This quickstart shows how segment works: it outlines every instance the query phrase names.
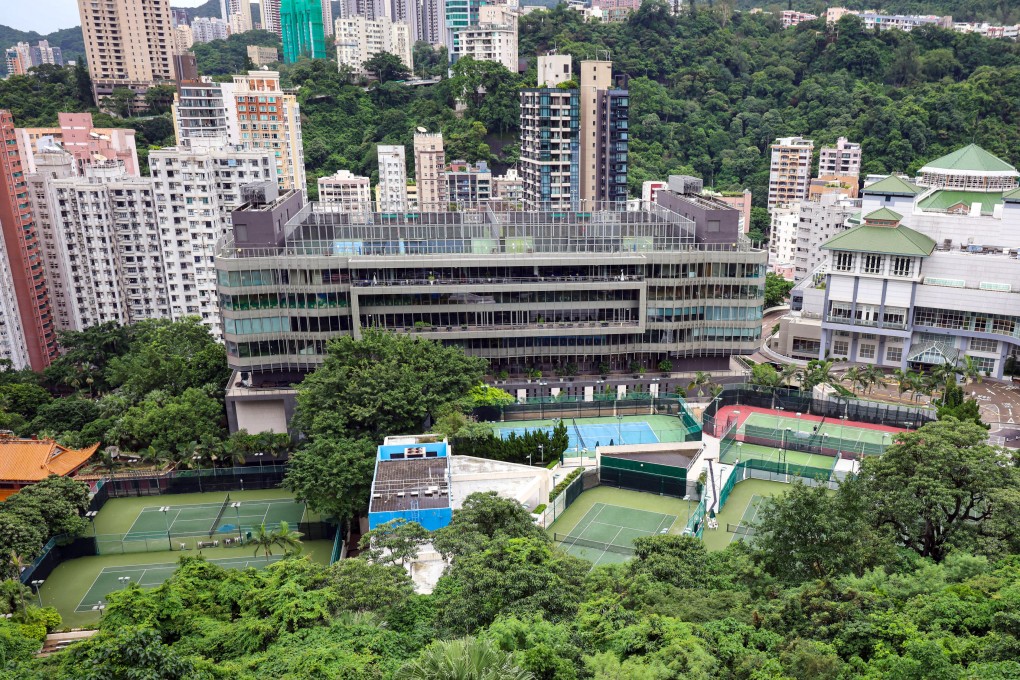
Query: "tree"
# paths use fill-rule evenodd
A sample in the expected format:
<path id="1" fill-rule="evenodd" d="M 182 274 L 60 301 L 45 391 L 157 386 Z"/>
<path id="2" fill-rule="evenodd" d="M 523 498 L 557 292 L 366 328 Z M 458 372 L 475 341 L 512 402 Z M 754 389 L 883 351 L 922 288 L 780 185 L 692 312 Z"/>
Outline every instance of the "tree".
<path id="1" fill-rule="evenodd" d="M 702 371 L 697 371 L 694 377 L 688 385 L 687 390 L 688 393 L 695 391 L 700 395 L 703 395 L 705 386 L 711 385 L 712 377 L 709 373 Z"/>
<path id="2" fill-rule="evenodd" d="M 157 85 L 149 88 L 145 95 L 145 100 L 150 114 L 161 114 L 169 112 L 174 99 L 175 88 L 167 85 Z"/>
<path id="3" fill-rule="evenodd" d="M 658 581 L 669 583 L 680 588 L 695 588 L 704 584 L 706 579 L 707 553 L 703 542 L 698 537 L 675 535 L 657 535 L 634 539 L 635 560 L 631 562 L 630 566 L 633 573 L 646 573 Z"/>
<path id="4" fill-rule="evenodd" d="M 548 541 L 548 537 L 535 523 L 527 509 L 515 500 L 501 497 L 493 491 L 474 493 L 468 496 L 461 507 L 454 512 L 450 524 L 433 533 L 433 546 L 447 559 L 454 559 L 477 550 L 498 537 L 511 538 L 529 538 Z"/>
<path id="5" fill-rule="evenodd" d="M 979 425 L 947 418 L 923 426 L 916 431 L 898 434 L 897 441 L 880 456 L 865 458 L 859 475 L 879 526 L 888 527 L 898 543 L 937 562 L 942 561 L 954 545 L 969 545 L 974 533 L 987 534 L 997 513 L 1009 512 L 1020 486 L 1020 471 L 1013 464 L 1009 451 L 986 444 L 987 432 Z"/>
<path id="6" fill-rule="evenodd" d="M 857 366 L 852 366 L 844 372 L 840 378 L 840 382 L 847 383 L 850 385 L 852 391 L 856 396 L 856 389 L 862 382 L 862 369 Z"/>
<path id="7" fill-rule="evenodd" d="M 770 388 L 780 387 L 781 381 L 780 375 L 771 364 L 759 363 L 752 366 L 751 379 L 752 384 Z"/>
<path id="8" fill-rule="evenodd" d="M 941 420 L 949 418 L 954 418 L 961 421 L 974 423 L 986 429 L 990 429 L 990 425 L 983 423 L 980 416 L 980 407 L 975 399 L 965 399 L 963 389 L 954 382 L 948 384 L 937 407 L 937 417 Z"/>
<path id="9" fill-rule="evenodd" d="M 77 680 L 106 680 L 110 678 L 144 678 L 148 680 L 190 680 L 198 677 L 194 664 L 191 660 L 175 652 L 170 645 L 165 644 L 156 630 L 148 627 L 125 627 L 112 632 L 103 632 L 71 647 L 61 660 L 58 676 L 60 680 L 73 678 Z"/>
<path id="10" fill-rule="evenodd" d="M 105 98 L 102 102 L 103 106 L 110 112 L 122 118 L 126 118 L 130 117 L 133 109 L 135 94 L 130 88 L 115 88 L 112 93 Z"/>
<path id="11" fill-rule="evenodd" d="M 381 524 L 362 536 L 358 546 L 370 560 L 383 564 L 398 564 L 403 567 L 417 559 L 419 549 L 430 540 L 432 534 L 417 522 L 409 522 L 401 517 Z"/>
<path id="12" fill-rule="evenodd" d="M 194 441 L 218 441 L 225 435 L 223 406 L 217 398 L 212 396 L 214 388 L 210 385 L 204 388 L 188 388 L 177 397 L 160 390 L 148 393 L 137 405 L 128 409 L 108 434 L 108 439 L 130 450 L 138 450 L 151 445 L 161 451 L 177 451 L 181 445 Z"/>
<path id="13" fill-rule="evenodd" d="M 489 406 L 500 407 L 516 403 L 516 398 L 505 390 L 483 384 L 472 387 L 467 394 L 467 399 L 472 407 Z"/>
<path id="14" fill-rule="evenodd" d="M 377 53 L 371 58 L 364 62 L 363 69 L 370 74 L 381 83 L 396 80 L 406 80 L 410 75 L 409 71 L 398 56 L 388 52 L 383 51 Z"/>
<path id="15" fill-rule="evenodd" d="M 766 241 L 769 235 L 770 227 L 770 216 L 767 209 L 759 206 L 754 206 L 751 210 L 751 224 L 748 233 L 748 237 L 753 241 L 762 242 Z"/>
<path id="16" fill-rule="evenodd" d="M 492 641 L 478 638 L 466 637 L 462 639 L 436 642 L 423 650 L 417 659 L 401 667 L 394 677 L 400 680 L 535 680 L 535 675 L 522 669 L 515 664 L 512 655 L 498 649 Z"/>
<path id="17" fill-rule="evenodd" d="M 357 438 L 364 436 L 375 438 L 396 433 L 420 432 L 430 416 L 435 416 L 442 406 L 460 399 L 481 380 L 487 364 L 483 359 L 466 356 L 461 349 L 410 336 L 367 330 L 360 341 L 346 336 L 330 341 L 324 364 L 298 386 L 297 409 L 293 424 L 310 437 Z"/>
<path id="18" fill-rule="evenodd" d="M 295 494 L 296 500 L 307 502 L 309 508 L 329 518 L 348 521 L 363 509 L 367 508 L 376 455 L 376 446 L 372 440 L 366 439 L 359 440 L 321 438 L 292 454 L 284 482 L 284 486 Z"/>
<path id="19" fill-rule="evenodd" d="M 264 523 L 259 526 L 250 541 L 255 547 L 255 556 L 262 551 L 268 563 L 273 547 L 280 547 L 287 555 L 299 552 L 301 548 L 300 538 L 301 534 L 290 529 L 287 522 L 281 521 L 278 528 L 268 531 Z"/>
<path id="20" fill-rule="evenodd" d="M 764 306 L 766 309 L 782 305 L 788 297 L 794 285 L 794 281 L 788 281 L 777 275 L 771 272 L 766 273 Z"/>
<path id="21" fill-rule="evenodd" d="M 402 605 L 413 595 L 414 585 L 407 571 L 400 566 L 375 563 L 359 557 L 339 561 L 329 567 L 327 577 L 329 585 L 340 595 L 338 607 L 343 611 L 360 612 L 385 612 Z"/>

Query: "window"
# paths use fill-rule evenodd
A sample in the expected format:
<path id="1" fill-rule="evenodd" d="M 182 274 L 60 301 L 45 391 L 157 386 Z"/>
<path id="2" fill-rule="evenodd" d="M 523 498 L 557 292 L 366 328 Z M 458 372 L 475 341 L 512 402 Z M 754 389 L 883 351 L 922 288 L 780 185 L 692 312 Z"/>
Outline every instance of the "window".
<path id="1" fill-rule="evenodd" d="M 891 363 L 900 363 L 902 360 L 902 347 L 890 347 L 886 349 L 886 362 Z"/>
<path id="2" fill-rule="evenodd" d="M 863 273 L 872 274 L 877 274 L 881 272 L 882 264 L 882 255 L 867 254 L 864 256 L 863 267 Z"/>
<path id="3" fill-rule="evenodd" d="M 904 257 L 894 257 L 892 264 L 892 272 L 894 276 L 908 277 L 912 275 L 912 258 Z"/>
<path id="4" fill-rule="evenodd" d="M 830 304 L 830 320 L 837 321 L 844 320 L 849 321 L 852 315 L 852 303 L 832 301 Z"/>
<path id="5" fill-rule="evenodd" d="M 970 340 L 970 348 L 973 351 L 988 352 L 998 352 L 998 342 L 994 340 L 975 338 Z"/>
<path id="6" fill-rule="evenodd" d="M 994 371 L 996 361 L 994 358 L 980 357 L 975 357 L 968 355 L 979 370 L 983 373 L 989 373 Z"/>
<path id="7" fill-rule="evenodd" d="M 849 349 L 849 345 L 848 341 L 842 340 L 837 340 L 833 342 L 832 347 L 833 354 L 841 356 L 847 356 Z"/>
<path id="8" fill-rule="evenodd" d="M 1011 319 L 1005 319 L 998 318 L 993 319 L 992 328 L 992 333 L 1003 334 L 1007 334 L 1012 335 L 1014 332 L 1015 322 Z"/>
<path id="9" fill-rule="evenodd" d="M 854 257 L 853 253 L 841 252 L 836 252 L 834 260 L 834 267 L 835 271 L 846 272 L 852 271 L 854 266 Z"/>
<path id="10" fill-rule="evenodd" d="M 864 359 L 874 359 L 876 354 L 876 346 L 871 344 L 861 344 L 859 347 L 859 358 Z"/>
<path id="11" fill-rule="evenodd" d="M 905 324 L 906 314 L 906 310 L 902 308 L 886 308 L 883 313 L 883 324 L 889 326 L 894 326 L 903 327 Z"/>

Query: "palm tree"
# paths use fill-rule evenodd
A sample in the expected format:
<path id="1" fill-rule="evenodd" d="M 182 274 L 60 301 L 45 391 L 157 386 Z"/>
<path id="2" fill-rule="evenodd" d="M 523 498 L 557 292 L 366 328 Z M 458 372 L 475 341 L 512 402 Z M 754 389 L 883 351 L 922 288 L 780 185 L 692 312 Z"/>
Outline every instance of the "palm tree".
<path id="1" fill-rule="evenodd" d="M 934 383 L 942 393 L 944 398 L 945 391 L 949 384 L 956 381 L 957 369 L 956 365 L 947 361 L 940 365 L 935 366 L 930 370 L 930 374 L 934 381 Z"/>
<path id="2" fill-rule="evenodd" d="M 975 359 L 969 355 L 965 355 L 963 364 L 956 370 L 964 379 L 964 384 L 967 385 L 973 380 L 979 383 L 983 381 L 981 369 L 979 368 Z"/>
<path id="3" fill-rule="evenodd" d="M 290 530 L 287 522 L 281 521 L 279 529 L 268 531 L 264 523 L 259 527 L 250 541 L 255 547 L 255 556 L 262 550 L 267 562 L 272 554 L 272 549 L 277 546 L 281 547 L 286 555 L 295 554 L 301 550 L 300 532 Z"/>
<path id="4" fill-rule="evenodd" d="M 897 369 L 893 371 L 893 376 L 898 385 L 898 392 L 900 396 L 907 392 L 913 392 L 915 396 L 919 386 L 919 375 L 909 369 Z"/>
<path id="5" fill-rule="evenodd" d="M 800 369 L 795 364 L 786 364 L 780 372 L 780 381 L 782 385 L 789 386 L 791 380 L 793 380 L 797 375 Z"/>
<path id="6" fill-rule="evenodd" d="M 876 365 L 869 365 L 863 370 L 862 374 L 867 384 L 869 393 L 871 393 L 875 386 L 884 386 L 886 383 L 884 371 Z"/>
<path id="7" fill-rule="evenodd" d="M 19 554 L 16 550 L 12 549 L 7 564 L 7 571 L 13 579 L 19 579 L 22 571 L 26 568 L 31 565 L 31 561 Z"/>
<path id="8" fill-rule="evenodd" d="M 851 385 L 851 389 L 854 395 L 856 395 L 856 387 L 861 378 L 861 370 L 858 366 L 853 366 L 843 373 L 840 379 L 840 382 L 847 382 Z"/>
<path id="9" fill-rule="evenodd" d="M 711 382 L 712 377 L 709 373 L 701 371 L 697 371 L 694 377 L 687 387 L 687 392 L 696 391 L 700 396 L 702 393 L 702 388 Z"/>
<path id="10" fill-rule="evenodd" d="M 534 675 L 529 671 L 523 670 L 515 664 L 512 655 L 499 649 L 492 641 L 469 637 L 461 639 L 437 642 L 430 645 L 421 652 L 416 660 L 409 662 L 399 669 L 394 677 L 398 680 L 534 680 Z"/>

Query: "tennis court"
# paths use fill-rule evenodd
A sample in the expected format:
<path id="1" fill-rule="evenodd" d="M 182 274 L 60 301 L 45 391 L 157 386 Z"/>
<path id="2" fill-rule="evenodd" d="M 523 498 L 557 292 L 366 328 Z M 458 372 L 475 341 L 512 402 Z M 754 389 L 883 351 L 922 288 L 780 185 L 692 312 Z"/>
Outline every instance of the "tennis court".
<path id="1" fill-rule="evenodd" d="M 733 536 L 730 542 L 736 542 L 745 540 L 745 537 L 754 537 L 754 524 L 758 517 L 759 507 L 766 497 L 758 495 L 753 495 L 747 504 L 738 523 L 726 523 L 726 531 Z"/>
<path id="2" fill-rule="evenodd" d="M 158 506 L 150 506 L 142 508 L 123 540 L 140 540 L 157 535 L 198 536 L 203 534 L 213 536 L 218 533 L 236 532 L 239 527 L 257 527 L 264 524 L 268 527 L 277 527 L 282 520 L 294 525 L 301 521 L 305 506 L 291 499 L 251 499 L 243 501 L 232 501 L 227 493 L 223 501 L 216 503 Z"/>
<path id="3" fill-rule="evenodd" d="M 686 440 L 687 433 L 676 416 L 648 415 L 642 416 L 606 417 L 563 419 L 567 428 L 569 440 L 567 455 L 586 449 L 593 454 L 596 446 L 628 444 L 644 444 L 664 442 L 682 442 Z M 507 427 L 505 423 L 501 423 L 495 428 L 497 436 L 506 440 L 512 432 L 519 437 L 529 431 L 539 430 L 544 431 L 551 435 L 557 421 L 552 420 L 540 421 L 516 421 L 513 427 Z"/>
<path id="4" fill-rule="evenodd" d="M 669 532 L 678 516 L 596 502 L 567 534 L 554 533 L 553 539 L 570 554 L 590 561 L 595 565 L 627 561 L 633 554 L 633 541 L 638 538 Z"/>
<path id="5" fill-rule="evenodd" d="M 822 422 L 800 418 L 769 413 L 752 412 L 741 425 L 758 427 L 790 432 L 789 436 L 797 437 L 806 436 L 826 436 L 851 441 L 857 441 L 877 445 L 890 444 L 896 432 L 901 430 L 894 428 L 874 429 L 879 426 L 867 428 L 844 424 L 839 420 L 826 419 Z"/>
<path id="6" fill-rule="evenodd" d="M 809 467 L 828 470 L 832 468 L 836 459 L 832 456 L 792 450 L 782 450 L 773 447 L 736 441 L 726 447 L 720 447 L 720 463 L 734 464 L 740 461 L 753 460 L 767 461 L 779 465 L 785 464 L 797 468 Z"/>
<path id="7" fill-rule="evenodd" d="M 132 583 L 144 588 L 152 588 L 160 585 L 172 575 L 178 567 L 178 563 L 167 563 L 163 564 L 148 564 L 112 567 L 106 567 L 102 569 L 75 609 L 75 613 L 83 613 L 92 611 L 114 591 L 123 589 Z M 283 559 L 283 555 L 271 555 L 267 561 L 265 557 L 249 557 L 209 560 L 211 564 L 230 569 L 244 569 L 248 567 L 262 568 L 272 563 Z"/>

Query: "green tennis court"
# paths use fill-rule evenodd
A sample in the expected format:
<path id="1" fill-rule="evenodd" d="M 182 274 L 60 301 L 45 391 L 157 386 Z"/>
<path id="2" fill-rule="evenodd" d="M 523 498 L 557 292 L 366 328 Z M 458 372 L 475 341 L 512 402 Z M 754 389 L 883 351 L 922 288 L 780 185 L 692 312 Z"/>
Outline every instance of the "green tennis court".
<path id="1" fill-rule="evenodd" d="M 883 429 L 863 428 L 850 425 L 842 425 L 840 420 L 826 420 L 820 424 L 814 420 L 805 420 L 795 417 L 756 412 L 751 412 L 741 426 L 746 427 L 747 425 L 784 431 L 788 429 L 795 433 L 809 433 L 814 432 L 816 437 L 826 435 L 833 438 L 837 438 L 847 441 L 856 441 L 878 445 L 887 445 L 892 443 L 892 439 L 899 430 L 895 428 Z"/>
<path id="2" fill-rule="evenodd" d="M 122 540 L 138 540 L 167 535 L 185 537 L 222 534 L 236 532 L 239 528 L 246 529 L 254 528 L 264 524 L 268 527 L 277 527 L 282 520 L 294 525 L 301 522 L 305 507 L 292 499 L 249 499 L 241 501 L 232 501 L 228 494 L 224 494 L 223 500 L 219 503 L 155 506 L 143 507 Z"/>
<path id="3" fill-rule="evenodd" d="M 752 460 L 760 460 L 780 464 L 785 463 L 791 466 L 818 468 L 828 470 L 832 468 L 836 460 L 835 456 L 830 456 L 793 450 L 786 450 L 782 452 L 777 448 L 756 444 L 740 442 L 735 442 L 723 451 L 721 447 L 720 462 L 727 464 L 734 464 L 739 461 Z"/>
<path id="4" fill-rule="evenodd" d="M 753 495 L 747 504 L 738 523 L 734 524 L 730 523 L 726 524 L 726 531 L 732 534 L 731 542 L 743 541 L 747 537 L 754 537 L 754 524 L 758 517 L 759 507 L 766 497 L 758 495 Z"/>
<path id="5" fill-rule="evenodd" d="M 626 561 L 633 555 L 633 541 L 637 538 L 667 533 L 676 521 L 678 516 L 596 502 L 566 535 L 554 533 L 554 540 L 571 555 L 591 561 L 595 565 Z"/>
<path id="6" fill-rule="evenodd" d="M 616 444 L 623 442 L 629 444 L 663 442 L 685 442 L 688 433 L 677 416 L 657 415 L 637 415 L 618 418 L 611 416 L 567 418 L 563 419 L 567 427 L 570 443 L 564 457 L 576 457 L 580 455 L 580 439 L 584 440 L 584 445 L 593 456 L 596 444 L 607 445 L 612 441 Z M 528 430 L 544 430 L 550 433 L 558 421 L 554 419 L 538 420 L 511 421 L 491 423 L 496 437 L 506 438 L 512 431 L 519 435 Z M 573 426 L 576 421 L 577 431 Z"/>
<path id="7" fill-rule="evenodd" d="M 156 587 L 168 579 L 178 567 L 178 563 L 166 563 L 164 564 L 148 564 L 108 567 L 102 569 L 75 609 L 75 613 L 83 613 L 91 611 L 107 598 L 110 593 L 124 588 L 133 583 L 144 588 Z M 208 561 L 223 568 L 242 569 L 249 567 L 261 568 L 276 561 L 283 559 L 283 555 L 273 555 L 267 560 L 263 557 L 228 558 Z"/>

